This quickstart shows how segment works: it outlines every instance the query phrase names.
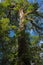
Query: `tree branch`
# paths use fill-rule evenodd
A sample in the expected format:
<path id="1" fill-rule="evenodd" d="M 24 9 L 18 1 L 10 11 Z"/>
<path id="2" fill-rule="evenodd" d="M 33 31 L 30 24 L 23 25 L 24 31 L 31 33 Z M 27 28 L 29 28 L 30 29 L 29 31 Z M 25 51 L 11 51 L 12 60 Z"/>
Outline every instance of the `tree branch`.
<path id="1" fill-rule="evenodd" d="M 28 18 L 28 19 L 33 26 L 41 30 L 43 29 L 35 23 L 34 24 L 34 19 L 30 18 Z"/>
<path id="2" fill-rule="evenodd" d="M 43 16 L 38 12 L 36 11 L 38 10 L 32 10 L 32 11 L 25 13 L 24 16 L 26 16 L 30 14 L 35 14 L 40 17 L 43 18 Z"/>
<path id="3" fill-rule="evenodd" d="M 39 14 L 36 10 L 35 13 L 33 13 L 42 18 L 43 18 L 43 17 L 40 13 Z"/>

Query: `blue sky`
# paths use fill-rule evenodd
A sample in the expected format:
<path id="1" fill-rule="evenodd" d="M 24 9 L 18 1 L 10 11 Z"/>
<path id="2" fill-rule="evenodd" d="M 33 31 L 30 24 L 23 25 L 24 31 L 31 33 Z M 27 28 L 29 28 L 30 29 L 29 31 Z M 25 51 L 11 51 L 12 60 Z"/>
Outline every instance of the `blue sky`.
<path id="1" fill-rule="evenodd" d="M 9 34 L 9 37 L 13 37 L 15 35 L 13 30 L 11 30 Z"/>
<path id="2" fill-rule="evenodd" d="M 29 0 L 29 2 L 33 3 L 35 1 L 39 3 L 43 0 Z"/>

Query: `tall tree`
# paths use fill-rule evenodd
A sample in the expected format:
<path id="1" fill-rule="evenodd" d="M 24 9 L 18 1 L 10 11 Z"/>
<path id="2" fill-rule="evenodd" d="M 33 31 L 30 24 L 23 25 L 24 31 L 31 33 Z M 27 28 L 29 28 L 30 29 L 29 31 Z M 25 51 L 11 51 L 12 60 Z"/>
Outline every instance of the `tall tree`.
<path id="1" fill-rule="evenodd" d="M 33 16 L 29 14 L 33 14 L 36 15 L 36 13 L 39 17 L 39 14 L 42 18 L 43 16 L 41 16 L 37 11 L 37 7 L 38 9 L 37 4 L 38 3 L 32 4 L 31 4 L 27 1 L 29 0 L 12 0 L 14 1 L 10 0 L 5 0 L 3 3 L 2 2 L 0 7 L 2 8 L 3 8 L 2 11 L 0 10 L 2 12 L 4 13 L 1 14 L 0 12 L 1 15 L 0 16 L 1 20 L 3 18 L 8 18 L 10 21 L 8 25 L 10 26 L 10 30 L 12 30 L 13 29 L 14 31 L 14 28 L 18 27 L 17 28 L 15 31 L 17 31 L 18 39 L 18 64 L 16 65 L 32 65 L 30 63 L 30 59 L 28 53 L 29 55 L 29 47 L 28 49 L 30 42 L 30 40 L 28 36 L 25 31 L 26 31 L 26 27 L 28 27 L 26 25 L 28 21 L 31 21 L 32 25 L 34 25 L 36 28 L 41 29 L 37 24 L 33 22 L 34 16 L 32 19 L 31 16 Z M 5 30 L 8 30 L 6 28 L 8 27 L 5 26 Z M 3 64 L 5 65 L 5 60 Z M 3 7 L 1 7 L 1 6 L 2 6 Z M 5 21 L 6 21 L 6 20 L 5 19 Z M 6 25 L 7 25 L 7 24 L 6 23 Z M 3 26 L 3 28 L 4 28 L 4 27 Z M 5 32 L 4 31 L 4 33 L 5 33 Z M 4 49 L 4 51 L 5 51 L 5 50 Z M 6 58 L 5 57 L 5 59 L 6 59 Z"/>

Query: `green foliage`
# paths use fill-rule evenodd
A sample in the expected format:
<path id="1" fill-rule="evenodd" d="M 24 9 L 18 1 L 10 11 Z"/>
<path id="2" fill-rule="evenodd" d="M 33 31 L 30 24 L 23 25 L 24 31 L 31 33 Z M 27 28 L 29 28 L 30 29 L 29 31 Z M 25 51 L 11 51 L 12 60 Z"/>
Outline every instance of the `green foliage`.
<path id="1" fill-rule="evenodd" d="M 34 10 L 34 8 L 32 4 L 30 4 L 26 12 L 30 12 Z"/>
<path id="2" fill-rule="evenodd" d="M 0 3 L 0 43 L 2 48 L 1 50 L 3 54 L 3 58 L 1 59 L 2 60 L 2 65 L 16 65 L 17 64 L 18 57 L 17 56 L 18 56 L 18 46 L 19 46 L 19 43 L 18 43 L 19 41 L 18 41 L 18 37 L 21 36 L 20 38 L 22 39 L 21 41 L 23 41 L 24 40 L 25 43 L 24 45 L 25 46 L 24 48 L 25 51 L 24 52 L 26 51 L 26 53 L 25 54 L 23 53 L 24 55 L 23 55 L 23 58 L 29 58 L 29 61 L 32 60 L 32 58 L 35 59 L 35 61 L 39 60 L 39 57 L 37 53 L 39 51 L 39 48 L 36 47 L 36 45 L 38 43 L 39 40 L 39 37 L 38 36 L 36 37 L 35 36 L 31 37 L 32 40 L 30 40 L 30 34 L 27 33 L 25 33 L 25 31 L 27 26 L 27 22 L 31 22 L 25 18 L 28 18 L 28 14 L 27 13 L 30 13 L 33 12 L 34 13 L 33 11 L 38 9 L 37 8 L 38 8 L 36 3 L 35 4 L 31 4 L 28 2 L 28 0 L 5 0 L 4 2 Z M 24 30 L 22 31 L 22 29 L 20 29 L 19 23 L 20 23 L 20 16 L 19 16 L 19 11 L 20 9 L 23 9 L 23 13 L 24 13 L 24 22 L 22 23 L 24 25 L 24 28 L 23 28 Z M 11 37 L 9 36 L 10 33 L 9 33 L 10 32 L 10 29 L 12 31 L 13 30 L 15 32 L 15 36 Z M 29 48 L 33 46 L 35 46 L 34 48 Z M 19 29 L 21 30 L 20 32 L 18 31 Z M 22 36 L 23 36 L 23 39 L 22 39 Z M 20 47 L 20 49 L 22 48 Z M 33 54 L 31 55 L 31 53 Z M 26 16 L 25 15 L 26 14 Z M 31 15 L 30 16 L 31 17 Z M 32 43 L 30 44 L 30 43 Z M 26 46 L 25 45 L 26 44 Z M 26 46 L 28 46 L 26 47 Z M 27 50 L 27 49 L 29 49 Z M 15 6 L 14 5 L 15 5 Z M 14 6 L 14 7 L 13 6 Z M 27 17 L 26 16 L 27 16 Z M 22 26 L 22 25 L 21 25 Z M 33 53 L 32 53 L 33 52 Z M 32 56 L 33 55 L 33 56 Z M 21 57 L 22 58 L 22 57 Z M 27 60 L 28 60 L 28 59 Z"/>
<path id="3" fill-rule="evenodd" d="M 8 30 L 9 26 L 9 19 L 7 18 L 2 18 L 0 21 L 3 32 L 4 31 Z"/>
<path id="4" fill-rule="evenodd" d="M 41 48 L 43 48 L 43 44 L 41 44 Z"/>
<path id="5" fill-rule="evenodd" d="M 31 43 L 33 46 L 36 45 L 39 41 L 39 36 L 32 36 L 31 39 Z"/>
<path id="6" fill-rule="evenodd" d="M 6 1 L 2 2 L 2 6 L 6 8 L 7 7 L 11 4 L 11 0 L 4 0 Z"/>

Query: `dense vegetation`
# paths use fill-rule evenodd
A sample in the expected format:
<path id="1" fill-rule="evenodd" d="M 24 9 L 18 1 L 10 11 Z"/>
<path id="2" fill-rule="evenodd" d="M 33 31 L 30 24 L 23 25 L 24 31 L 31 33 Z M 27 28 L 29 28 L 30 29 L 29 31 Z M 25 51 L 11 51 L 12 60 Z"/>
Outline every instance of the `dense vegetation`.
<path id="1" fill-rule="evenodd" d="M 0 3 L 0 56 L 1 54 L 0 59 L 0 64 L 3 65 L 31 65 L 31 61 L 35 63 L 36 65 L 40 65 L 41 62 L 39 54 L 41 50 L 39 46 L 38 48 L 37 42 L 38 43 L 40 39 L 39 36 L 32 36 L 32 38 L 29 32 L 27 32 L 27 28 L 29 30 L 31 30 L 31 28 L 36 30 L 37 31 L 41 29 L 35 22 L 35 18 L 41 16 L 39 17 L 43 17 L 43 16 L 39 15 L 41 14 L 37 12 L 37 10 L 39 7 L 38 3 L 34 3 L 32 4 L 27 1 L 29 0 L 5 0 L 4 2 Z M 14 36 L 12 37 L 11 38 L 10 31 L 14 32 Z M 31 25 L 28 24 L 31 23 Z"/>

